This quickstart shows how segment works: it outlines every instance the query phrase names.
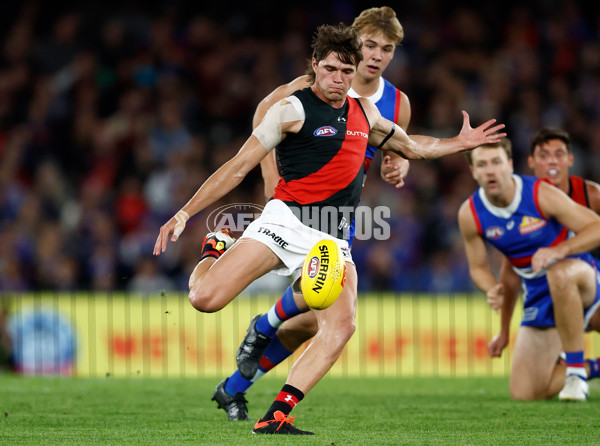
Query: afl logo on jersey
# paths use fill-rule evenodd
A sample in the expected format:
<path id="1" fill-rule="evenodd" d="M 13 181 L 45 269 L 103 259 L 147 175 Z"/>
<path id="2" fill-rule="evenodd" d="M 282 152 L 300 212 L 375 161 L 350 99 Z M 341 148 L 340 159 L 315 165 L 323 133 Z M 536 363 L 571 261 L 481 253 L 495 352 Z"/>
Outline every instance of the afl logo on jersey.
<path id="1" fill-rule="evenodd" d="M 504 232 L 504 229 L 498 226 L 494 226 L 489 228 L 486 230 L 486 238 L 491 239 L 491 240 L 496 239 L 502 236 Z"/>
<path id="2" fill-rule="evenodd" d="M 319 128 L 314 131 L 314 136 L 333 136 L 337 133 L 337 129 L 333 127 L 329 126 L 324 126 Z"/>

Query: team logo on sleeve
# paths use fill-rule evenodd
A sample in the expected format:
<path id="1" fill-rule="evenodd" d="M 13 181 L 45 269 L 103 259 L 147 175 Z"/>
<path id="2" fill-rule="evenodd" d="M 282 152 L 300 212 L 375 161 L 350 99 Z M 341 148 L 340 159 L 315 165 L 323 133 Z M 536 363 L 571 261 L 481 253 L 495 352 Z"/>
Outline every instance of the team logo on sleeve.
<path id="1" fill-rule="evenodd" d="M 547 223 L 547 221 L 534 217 L 524 216 L 519 226 L 519 232 L 523 235 L 531 233 L 535 231 L 544 227 Z"/>
<path id="2" fill-rule="evenodd" d="M 337 131 L 338 130 L 333 127 L 329 126 L 323 126 L 318 128 L 313 132 L 314 136 L 334 136 L 336 133 L 337 135 Z"/>

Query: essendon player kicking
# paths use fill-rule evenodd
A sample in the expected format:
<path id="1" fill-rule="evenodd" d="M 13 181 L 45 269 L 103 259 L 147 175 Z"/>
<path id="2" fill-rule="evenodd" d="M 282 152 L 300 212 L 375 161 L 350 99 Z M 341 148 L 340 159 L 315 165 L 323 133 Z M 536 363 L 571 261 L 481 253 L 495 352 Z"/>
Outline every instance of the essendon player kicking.
<path id="1" fill-rule="evenodd" d="M 471 276 L 475 284 L 487 297 L 487 301 L 495 311 L 504 307 L 502 285 L 497 282 L 490 269 L 485 243 L 489 243 L 503 253 L 524 284 L 524 311 L 515 346 L 511 379 L 511 396 L 521 399 L 551 398 L 557 394 L 561 401 L 585 401 L 588 396 L 587 374 L 584 361 L 584 330 L 600 304 L 600 285 L 592 257 L 588 251 L 600 245 L 600 219 L 597 214 L 571 200 L 568 196 L 545 180 L 532 177 L 513 175 L 511 146 L 507 139 L 498 144 L 485 145 L 472 151 L 468 157 L 473 176 L 481 187 L 459 208 L 458 221 L 464 241 Z M 566 368 L 553 367 L 562 347 L 566 354 Z M 569 238 L 569 230 L 576 234 Z"/>
<path id="2" fill-rule="evenodd" d="M 576 202 L 591 209 L 597 213 L 600 213 L 600 187 L 597 183 L 569 174 L 569 170 L 574 161 L 569 134 L 563 130 L 554 128 L 542 128 L 530 138 L 530 154 L 528 158 L 528 164 L 537 178 L 545 178 L 568 195 Z M 519 348 L 515 350 L 510 382 L 510 393 L 512 398 L 521 400 L 541 399 L 555 395 L 565 379 L 565 365 L 551 355 L 560 350 L 560 340 L 555 331 L 546 331 L 544 335 L 553 348 L 539 349 L 525 332 L 519 334 Z M 500 277 L 500 285 L 496 291 L 504 295 L 503 305 L 500 311 L 501 319 L 501 330 L 488 344 L 488 351 L 491 357 L 499 357 L 508 344 L 510 337 L 510 324 L 521 286 L 521 280 L 504 257 Z M 599 377 L 600 365 L 598 359 L 587 359 L 588 379 Z M 599 330 L 598 319 L 600 312 L 596 312 L 589 322 L 589 329 Z"/>
<path id="3" fill-rule="evenodd" d="M 392 150 L 410 159 L 432 159 L 462 151 L 499 140 L 503 133 L 496 133 L 504 127 L 491 120 L 474 129 L 470 126 L 468 114 L 463 111 L 463 126 L 458 136 L 446 140 L 423 136 L 409 136 L 397 125 L 383 117 L 371 101 L 346 97 L 362 56 L 360 39 L 352 28 L 340 26 L 320 26 L 313 42 L 312 66 L 315 73 L 315 80 L 311 87 L 297 92 L 271 107 L 263 120 L 237 154 L 214 173 L 198 190 L 179 212 L 161 227 L 154 248 L 154 254 L 159 255 L 165 251 L 169 239 L 176 241 L 184 228 L 186 220 L 231 191 L 276 146 L 283 174 L 272 199 L 268 202 L 261 216 L 249 225 L 238 242 L 228 249 L 217 259 L 212 248 L 211 255 L 201 259 L 191 275 L 189 299 L 194 308 L 203 312 L 216 312 L 223 308 L 253 281 L 272 270 L 289 278 L 296 286 L 305 256 L 316 242 L 325 238 L 335 240 L 346 256 L 347 274 L 345 286 L 340 296 L 331 307 L 315 312 L 319 329 L 312 342 L 292 367 L 286 383 L 266 413 L 254 428 L 253 433 L 276 434 L 312 434 L 294 427 L 289 413 L 327 372 L 337 359 L 354 331 L 357 277 L 348 246 L 337 226 L 330 221 L 311 220 L 309 227 L 296 218 L 292 209 L 307 210 L 321 216 L 320 209 L 354 209 L 359 201 L 362 185 L 364 157 L 367 143 L 385 150 Z M 284 243 L 278 243 L 263 233 L 263 227 L 280 236 Z"/>
<path id="4" fill-rule="evenodd" d="M 316 317 L 308 309 L 301 294 L 294 293 L 290 286 L 267 313 L 253 318 L 236 356 L 238 368 L 234 373 L 217 385 L 212 398 L 227 414 L 229 420 L 249 420 L 245 394 L 249 387 L 266 373 L 288 357 L 317 331 Z M 363 59 L 359 64 L 348 95 L 352 97 L 364 97 L 374 102 L 383 117 L 396 123 L 406 131 L 409 125 L 411 114 L 409 98 L 381 76 L 393 58 L 395 48 L 403 41 L 404 31 L 393 10 L 385 6 L 366 9 L 355 19 L 352 25 L 362 42 Z M 290 95 L 295 91 L 310 86 L 315 74 L 310 66 L 309 74 L 300 77 L 291 82 L 276 89 L 258 105 L 253 121 L 254 128 L 259 125 L 269 107 Z M 384 155 L 381 167 L 381 176 L 385 181 L 398 187 L 403 186 L 403 178 L 408 170 L 408 161 L 393 153 Z M 267 201 L 271 198 L 280 176 L 273 156 L 267 156 L 261 162 Z M 365 176 L 377 148 L 367 145 L 364 167 Z M 347 239 L 351 248 L 354 235 L 355 220 L 351 226 Z M 217 233 L 207 236 L 207 243 L 214 243 L 214 238 L 223 236 Z"/>

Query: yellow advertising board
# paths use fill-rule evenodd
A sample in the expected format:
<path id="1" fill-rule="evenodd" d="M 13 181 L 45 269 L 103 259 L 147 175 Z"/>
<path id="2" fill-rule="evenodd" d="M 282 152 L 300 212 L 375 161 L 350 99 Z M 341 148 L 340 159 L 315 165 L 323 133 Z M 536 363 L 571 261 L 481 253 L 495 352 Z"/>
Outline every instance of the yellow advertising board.
<path id="1" fill-rule="evenodd" d="M 227 376 L 235 370 L 235 353 L 251 318 L 257 313 L 266 311 L 275 299 L 266 297 L 240 297 L 222 311 L 211 314 L 203 314 L 193 309 L 184 293 L 164 296 L 149 296 L 114 294 L 16 296 L 8 297 L 13 330 L 22 342 L 27 338 L 30 346 L 23 345 L 21 357 L 35 361 L 24 372 L 33 373 L 44 369 L 35 362 L 37 354 L 46 365 L 58 360 L 58 351 L 65 346 L 65 329 L 53 335 L 57 324 L 70 325 L 73 349 L 68 364 L 53 368 L 59 372 L 81 376 Z M 501 359 L 489 359 L 486 344 L 499 329 L 499 316 L 492 312 L 481 295 L 430 296 L 381 294 L 360 295 L 356 321 L 356 332 L 330 373 L 331 376 L 476 376 L 507 375 L 510 371 L 510 355 L 505 353 Z M 28 326 L 35 327 L 44 324 L 28 322 L 31 314 L 51 314 L 54 318 L 46 318 L 46 331 L 39 335 L 27 336 Z M 598 356 L 600 346 L 593 335 L 586 335 L 586 353 Z M 296 352 L 291 358 L 270 373 L 277 376 L 286 376 L 291 362 L 302 352 Z M 521 314 L 517 309 L 511 333 L 516 334 Z M 14 326 L 22 327 L 16 333 Z M 51 351 L 54 356 L 46 359 Z"/>

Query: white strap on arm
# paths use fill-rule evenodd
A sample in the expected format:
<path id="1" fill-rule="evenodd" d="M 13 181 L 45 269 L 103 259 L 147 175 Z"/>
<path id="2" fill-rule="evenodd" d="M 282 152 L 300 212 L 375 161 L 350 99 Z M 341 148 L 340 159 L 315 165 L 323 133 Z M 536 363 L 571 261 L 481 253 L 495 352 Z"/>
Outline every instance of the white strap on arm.
<path id="1" fill-rule="evenodd" d="M 282 124 L 290 122 L 301 121 L 305 121 L 305 112 L 301 102 L 296 96 L 289 96 L 270 107 L 262 121 L 254 130 L 252 133 L 269 152 L 281 142 L 282 138 Z"/>

